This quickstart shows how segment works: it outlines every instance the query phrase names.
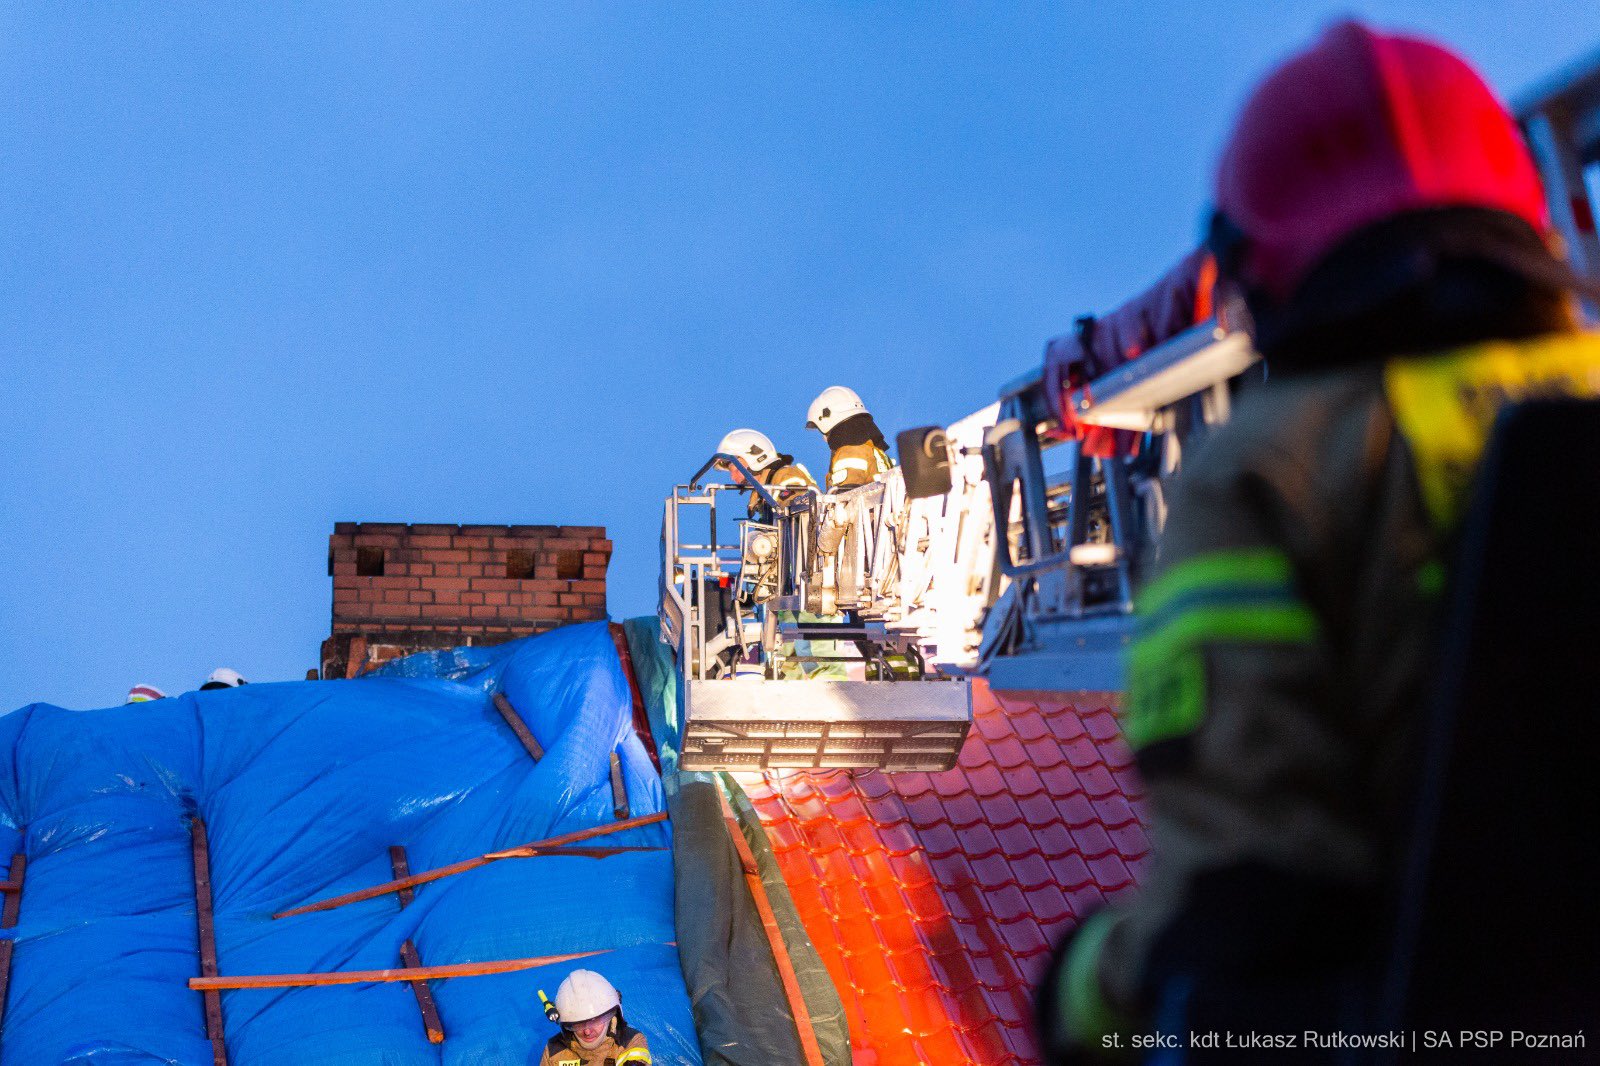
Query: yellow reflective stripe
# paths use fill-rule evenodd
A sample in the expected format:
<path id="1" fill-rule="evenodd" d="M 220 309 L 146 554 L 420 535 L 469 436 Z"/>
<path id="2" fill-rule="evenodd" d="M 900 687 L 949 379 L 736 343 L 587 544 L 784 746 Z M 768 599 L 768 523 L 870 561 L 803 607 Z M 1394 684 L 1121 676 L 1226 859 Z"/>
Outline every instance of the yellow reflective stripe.
<path id="1" fill-rule="evenodd" d="M 1541 397 L 1600 397 L 1600 333 L 1569 333 L 1516 342 L 1500 341 L 1460 349 L 1440 355 L 1392 360 L 1385 368 L 1385 391 L 1398 426 L 1411 447 L 1422 494 L 1431 519 L 1439 529 L 1449 530 L 1457 524 L 1495 418 L 1504 406 Z"/>
<path id="2" fill-rule="evenodd" d="M 644 1064 L 648 1066 L 652 1063 L 652 1058 L 647 1048 L 634 1048 L 629 1050 L 616 1060 L 617 1066 L 630 1063 Z"/>

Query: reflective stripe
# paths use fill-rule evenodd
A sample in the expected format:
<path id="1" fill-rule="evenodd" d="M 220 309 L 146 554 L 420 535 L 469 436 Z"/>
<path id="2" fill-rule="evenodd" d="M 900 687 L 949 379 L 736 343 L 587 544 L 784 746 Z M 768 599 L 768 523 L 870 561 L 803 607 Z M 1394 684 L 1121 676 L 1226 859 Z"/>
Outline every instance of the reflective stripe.
<path id="1" fill-rule="evenodd" d="M 1137 598 L 1136 609 L 1141 616 L 1150 617 L 1160 614 L 1177 599 L 1199 591 L 1243 586 L 1280 587 L 1287 585 L 1292 578 L 1292 567 L 1286 555 L 1276 549 L 1258 548 L 1205 554 L 1178 564 L 1150 584 Z"/>
<path id="2" fill-rule="evenodd" d="M 866 474 L 869 469 L 869 464 L 865 459 L 849 458 L 840 458 L 833 463 L 829 476 L 829 485 L 837 485 L 851 477 L 851 472 L 856 471 Z"/>
<path id="3" fill-rule="evenodd" d="M 618 1066 L 630 1063 L 649 1065 L 653 1061 L 647 1048 L 632 1048 L 625 1052 L 622 1056 L 615 1060 Z"/>
<path id="4" fill-rule="evenodd" d="M 1416 580 L 1418 591 L 1425 597 L 1432 599 L 1442 595 L 1447 584 L 1448 576 L 1445 566 L 1438 558 L 1427 560 L 1418 570 Z"/>
<path id="5" fill-rule="evenodd" d="M 1135 749 L 1193 732 L 1203 721 L 1207 705 L 1204 648 L 1212 644 L 1282 644 L 1311 642 L 1320 633 L 1317 618 L 1295 593 L 1290 562 L 1283 553 L 1270 549 L 1249 549 L 1206 554 L 1179 564 L 1156 581 L 1139 597 L 1138 635 L 1129 653 L 1130 677 L 1129 710 L 1124 723 L 1125 737 Z"/>
<path id="6" fill-rule="evenodd" d="M 1568 333 L 1519 342 L 1493 342 L 1430 357 L 1393 360 L 1385 366 L 1385 391 L 1397 424 L 1411 448 L 1424 500 L 1436 528 L 1450 530 L 1458 521 L 1495 418 L 1508 405 L 1535 398 L 1600 396 L 1600 333 Z"/>
<path id="7" fill-rule="evenodd" d="M 1057 985 L 1060 1000 L 1055 1006 L 1071 1041 L 1081 1047 L 1097 1050 L 1110 1046 L 1104 1038 L 1118 1032 L 1126 1042 L 1133 1028 L 1132 1021 L 1115 1010 L 1106 1000 L 1098 976 L 1098 963 L 1115 920 L 1111 909 L 1102 909 L 1089 917 L 1080 927 L 1069 945 L 1064 975 Z"/>

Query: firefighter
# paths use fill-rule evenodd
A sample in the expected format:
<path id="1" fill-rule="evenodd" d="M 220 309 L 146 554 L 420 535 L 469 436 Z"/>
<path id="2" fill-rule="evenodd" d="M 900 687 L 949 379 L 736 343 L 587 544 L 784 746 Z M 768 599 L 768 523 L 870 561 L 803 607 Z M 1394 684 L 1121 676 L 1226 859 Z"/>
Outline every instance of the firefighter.
<path id="1" fill-rule="evenodd" d="M 200 691 L 208 691 L 224 689 L 242 686 L 248 683 L 245 678 L 232 668 L 221 667 L 214 670 L 200 687 Z"/>
<path id="2" fill-rule="evenodd" d="M 623 1018 L 618 991 L 602 976 L 592 970 L 573 970 L 559 987 L 555 1001 L 556 1018 L 562 1031 L 548 1041 L 540 1061 L 540 1066 L 641 1066 L 652 1062 L 645 1035 L 627 1025 Z"/>
<path id="3" fill-rule="evenodd" d="M 731 431 L 718 444 L 716 453 L 738 457 L 781 504 L 802 491 L 818 489 L 816 483 L 804 465 L 794 461 L 792 456 L 778 452 L 769 437 L 756 430 L 745 428 Z M 818 676 L 843 679 L 843 670 L 831 664 L 802 663 L 793 661 L 794 656 L 830 656 L 838 653 L 834 642 L 798 640 L 784 644 L 785 663 L 781 677 L 788 679 Z M 759 522 L 771 522 L 773 517 L 759 496 L 752 493 L 749 505 L 750 517 Z M 817 621 L 832 620 L 811 612 L 779 612 L 779 621 Z M 767 565 L 773 580 L 768 589 L 776 587 L 777 559 L 765 560 L 745 560 L 753 573 Z M 736 467 L 719 461 L 719 468 L 728 471 L 735 482 L 742 482 L 743 477 Z"/>
<path id="4" fill-rule="evenodd" d="M 830 386 L 819 394 L 808 409 L 806 427 L 823 433 L 831 451 L 827 487 L 830 492 L 868 484 L 880 473 L 893 467 L 885 438 L 860 398 L 853 390 L 842 386 Z"/>
<path id="5" fill-rule="evenodd" d="M 781 502 L 804 490 L 817 488 L 816 482 L 804 465 L 795 461 L 792 455 L 779 453 L 770 438 L 754 429 L 742 428 L 728 432 L 717 445 L 717 454 L 737 457 L 762 485 Z M 759 495 L 752 491 L 750 503 L 751 517 L 761 521 L 771 520 Z M 719 460 L 718 468 L 728 472 L 736 483 L 743 483 L 743 475 L 732 464 Z"/>
<path id="6" fill-rule="evenodd" d="M 1220 158 L 1211 242 L 1224 275 L 1245 293 L 1271 379 L 1246 395 L 1179 478 L 1155 578 L 1140 594 L 1124 731 L 1143 771 L 1151 820 L 1152 863 L 1134 899 L 1089 916 L 1062 947 L 1040 997 L 1041 1028 L 1053 1062 L 1085 1049 L 1118 1046 L 1159 1016 L 1163 1031 L 1182 1030 L 1193 1004 L 1239 1004 L 1259 1023 L 1282 989 L 1331 989 L 1341 976 L 1370 991 L 1383 967 L 1386 903 L 1400 882 L 1408 799 L 1441 589 L 1448 583 L 1452 541 L 1484 443 L 1499 408 L 1524 396 L 1593 395 L 1600 377 L 1600 336 L 1577 331 L 1573 291 L 1587 288 L 1554 253 L 1538 175 L 1513 120 L 1465 61 L 1436 44 L 1343 21 L 1267 77 L 1248 101 Z"/>

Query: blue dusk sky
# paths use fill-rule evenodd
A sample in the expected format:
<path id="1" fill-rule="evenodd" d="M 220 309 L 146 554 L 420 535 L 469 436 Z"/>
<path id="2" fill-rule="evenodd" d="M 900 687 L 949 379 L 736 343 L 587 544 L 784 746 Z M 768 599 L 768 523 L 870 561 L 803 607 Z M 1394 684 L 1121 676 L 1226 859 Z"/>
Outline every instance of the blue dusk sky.
<path id="1" fill-rule="evenodd" d="M 826 464 L 821 438 L 802 429 L 807 402 L 826 384 L 855 386 L 887 431 L 957 418 L 990 402 L 999 384 L 1037 363 L 1046 338 L 1138 291 L 1198 240 L 1215 154 L 1250 84 L 1343 12 L 1453 41 L 1509 96 L 1600 44 L 1595 0 L 1250 3 L 586 2 L 506 4 L 9 4 L 0 27 L 0 711 L 40 699 L 76 708 L 117 704 L 135 681 L 183 692 L 224 664 L 257 681 L 302 678 L 330 625 L 325 543 L 335 520 L 605 525 L 615 543 L 609 601 L 615 618 L 653 612 L 661 499 L 732 426 L 755 425 L 818 471 Z"/>

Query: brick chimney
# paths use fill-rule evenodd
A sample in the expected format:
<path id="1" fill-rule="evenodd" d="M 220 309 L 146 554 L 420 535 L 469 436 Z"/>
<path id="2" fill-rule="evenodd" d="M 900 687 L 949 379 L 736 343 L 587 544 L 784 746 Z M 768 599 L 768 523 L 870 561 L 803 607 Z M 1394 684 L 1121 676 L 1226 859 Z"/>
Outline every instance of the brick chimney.
<path id="1" fill-rule="evenodd" d="M 567 623 L 607 618 L 605 575 L 612 547 L 603 527 L 451 525 L 339 522 L 329 540 L 328 571 L 333 580 L 332 634 L 322 645 L 322 678 L 348 678 L 389 659 L 423 650 L 496 643 L 550 630 Z"/>

